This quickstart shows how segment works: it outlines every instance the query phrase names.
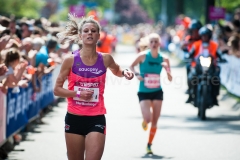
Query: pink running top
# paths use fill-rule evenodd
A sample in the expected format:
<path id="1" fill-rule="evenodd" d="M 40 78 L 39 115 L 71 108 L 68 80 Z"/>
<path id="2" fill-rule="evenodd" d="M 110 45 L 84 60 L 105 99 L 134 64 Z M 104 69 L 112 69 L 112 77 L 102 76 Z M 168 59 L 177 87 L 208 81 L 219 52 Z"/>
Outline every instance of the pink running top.
<path id="1" fill-rule="evenodd" d="M 92 99 L 88 101 L 75 97 L 68 98 L 68 112 L 79 115 L 93 116 L 98 115 L 106 114 L 106 110 L 104 102 L 104 95 L 103 97 L 105 87 L 106 69 L 104 65 L 101 53 L 98 53 L 98 58 L 96 64 L 98 64 L 97 66 L 95 65 L 92 66 L 80 65 L 83 64 L 82 59 L 78 64 L 80 57 L 79 52 L 74 52 L 73 51 L 74 55 L 78 54 L 78 56 L 74 56 L 74 63 L 68 77 L 68 89 L 77 91 L 78 90 L 82 91 L 85 90 L 93 90 L 94 92 Z M 93 74 L 90 72 L 94 69 L 93 68 L 96 70 L 103 70 L 103 65 L 105 70 L 104 74 L 100 73 L 99 72 L 99 76 L 95 74 L 97 76 L 91 78 L 87 78 L 90 77 L 86 75 Z M 76 67 L 81 69 L 81 74 L 75 73 L 73 71 Z M 87 68 L 89 69 L 84 69 Z"/>

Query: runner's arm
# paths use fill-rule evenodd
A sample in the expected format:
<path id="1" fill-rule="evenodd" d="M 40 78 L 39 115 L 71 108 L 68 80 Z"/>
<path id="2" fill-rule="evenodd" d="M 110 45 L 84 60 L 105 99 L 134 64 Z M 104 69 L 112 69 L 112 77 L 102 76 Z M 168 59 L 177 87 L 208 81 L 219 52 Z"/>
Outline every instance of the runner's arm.
<path id="1" fill-rule="evenodd" d="M 166 62 L 167 66 L 164 67 L 167 73 L 168 79 L 170 81 L 172 81 L 172 78 L 170 66 L 170 62 L 168 58 L 166 56 L 164 59 L 164 62 Z"/>
<path id="2" fill-rule="evenodd" d="M 135 66 L 142 62 L 146 55 L 147 54 L 143 54 L 146 52 L 141 52 L 143 53 L 139 53 L 139 54 L 135 60 L 133 62 L 129 68 L 130 68 L 130 69 L 136 76 L 140 74 L 136 72 L 134 68 Z"/>
<path id="3" fill-rule="evenodd" d="M 73 63 L 73 57 L 71 56 L 72 57 L 67 57 L 63 62 L 62 67 L 61 65 L 61 69 L 57 78 L 56 83 L 54 89 L 54 95 L 61 97 L 67 98 L 70 97 L 76 97 L 76 91 L 71 91 L 67 89 L 64 89 L 63 86 L 64 83 L 71 70 L 71 67 Z"/>
<path id="4" fill-rule="evenodd" d="M 125 76 L 128 80 L 129 78 L 129 80 L 133 78 L 133 75 L 130 74 L 133 74 L 126 69 L 124 69 L 124 70 L 120 68 L 120 67 L 114 60 L 112 56 L 108 54 L 104 54 L 104 61 L 106 68 L 109 68 L 113 74 L 119 77 L 123 77 Z"/>

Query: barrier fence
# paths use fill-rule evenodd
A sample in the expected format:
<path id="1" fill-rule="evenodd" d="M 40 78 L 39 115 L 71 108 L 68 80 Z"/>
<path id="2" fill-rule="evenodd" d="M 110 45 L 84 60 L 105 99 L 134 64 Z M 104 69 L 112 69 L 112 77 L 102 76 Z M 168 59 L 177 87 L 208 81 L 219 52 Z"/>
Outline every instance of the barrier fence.
<path id="1" fill-rule="evenodd" d="M 221 70 L 220 76 L 222 85 L 224 85 L 229 92 L 239 97 L 240 97 L 240 58 L 235 57 L 237 56 L 229 55 L 224 55 L 224 57 L 227 61 L 227 63 L 224 63 L 220 64 Z"/>
<path id="2" fill-rule="evenodd" d="M 0 146 L 3 145 L 6 139 L 22 129 L 29 123 L 34 120 L 39 116 L 40 111 L 46 107 L 50 104 L 53 103 L 56 98 L 53 93 L 53 88 L 55 83 L 56 77 L 59 72 L 60 66 L 57 66 L 55 70 L 51 73 L 43 76 L 42 79 L 41 91 L 38 93 L 34 93 L 32 83 L 29 83 L 28 87 L 24 88 L 20 88 L 20 90 L 18 93 L 14 93 L 12 88 L 8 88 L 8 92 L 5 96 L 0 90 Z"/>

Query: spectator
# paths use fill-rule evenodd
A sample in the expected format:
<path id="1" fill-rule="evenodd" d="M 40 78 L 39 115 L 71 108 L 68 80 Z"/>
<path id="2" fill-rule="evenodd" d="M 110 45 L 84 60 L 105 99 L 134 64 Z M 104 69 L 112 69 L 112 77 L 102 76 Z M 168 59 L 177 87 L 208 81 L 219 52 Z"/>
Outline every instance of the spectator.
<path id="1" fill-rule="evenodd" d="M 18 37 L 18 39 L 22 39 L 19 27 L 16 26 L 16 23 L 15 19 L 12 19 L 10 22 L 9 26 L 10 34 L 13 36 L 14 35 Z"/>
<path id="2" fill-rule="evenodd" d="M 36 62 L 35 66 L 38 67 L 41 62 L 44 66 L 46 66 L 50 65 L 48 63 L 49 54 L 55 51 L 57 44 L 57 39 L 54 37 L 53 37 L 48 41 L 46 46 L 42 46 L 39 52 L 37 53 L 36 58 Z"/>
<path id="3" fill-rule="evenodd" d="M 36 63 L 36 57 L 37 53 L 41 54 L 39 52 L 42 47 L 45 43 L 43 39 L 39 37 L 37 37 L 33 39 L 32 44 L 33 44 L 32 46 L 32 50 L 30 51 L 28 56 L 30 60 L 30 64 L 33 66 L 38 67 L 36 75 L 33 76 L 33 81 L 32 79 L 34 92 L 39 92 L 41 89 L 41 80 L 39 76 L 39 75 L 43 74 L 44 66 L 45 65 L 40 65 L 39 67 L 39 63 L 37 66 Z M 37 84 L 37 79 L 39 83 L 39 85 L 37 85 Z M 38 79 L 36 78 L 39 77 Z"/>
<path id="4" fill-rule="evenodd" d="M 8 68 L 8 72 L 6 73 L 5 73 L 4 77 L 0 78 L 2 79 L 6 78 L 6 79 L 3 85 L 2 92 L 5 93 L 7 92 L 7 88 L 10 87 L 10 88 L 15 87 L 16 87 L 21 79 L 21 77 L 26 68 L 27 64 L 23 62 L 24 63 L 20 63 L 20 54 L 18 50 L 14 48 L 10 48 L 6 55 L 5 61 L 4 61 L 7 68 Z M 14 75 L 14 70 L 16 70 L 16 75 Z"/>
<path id="5" fill-rule="evenodd" d="M 220 50 L 220 53 L 228 53 L 229 47 L 224 39 L 224 36 L 223 35 L 219 35 L 217 38 L 217 42 L 219 46 L 218 47 L 219 52 Z"/>
<path id="6" fill-rule="evenodd" d="M 113 40 L 113 36 L 109 35 L 106 30 L 102 29 L 104 30 L 100 33 L 100 39 L 97 45 L 97 51 L 104 53 L 108 53 L 111 54 L 112 52 L 112 43 L 114 39 Z"/>
<path id="7" fill-rule="evenodd" d="M 22 39 L 26 38 L 31 36 L 33 28 L 31 25 L 25 22 L 24 22 L 22 23 L 21 24 L 21 35 Z"/>
<path id="8" fill-rule="evenodd" d="M 8 28 L 10 23 L 10 19 L 6 17 L 2 16 L 0 19 L 0 24 L 4 27 Z"/>
<path id="9" fill-rule="evenodd" d="M 32 40 L 33 42 L 32 38 L 28 37 L 22 40 L 22 45 L 21 50 L 24 56 L 28 56 L 28 54 L 32 48 Z"/>
<path id="10" fill-rule="evenodd" d="M 0 53 L 3 49 L 4 50 L 10 39 L 10 37 L 11 36 L 7 35 L 0 38 Z"/>
<path id="11" fill-rule="evenodd" d="M 240 58 L 240 37 L 237 35 L 232 36 L 229 40 L 228 44 L 230 47 L 230 54 L 234 55 L 239 58 Z"/>
<path id="12" fill-rule="evenodd" d="M 6 66 L 4 65 L 6 64 L 0 64 L 0 80 L 1 82 L 4 78 L 4 77 L 8 70 Z"/>

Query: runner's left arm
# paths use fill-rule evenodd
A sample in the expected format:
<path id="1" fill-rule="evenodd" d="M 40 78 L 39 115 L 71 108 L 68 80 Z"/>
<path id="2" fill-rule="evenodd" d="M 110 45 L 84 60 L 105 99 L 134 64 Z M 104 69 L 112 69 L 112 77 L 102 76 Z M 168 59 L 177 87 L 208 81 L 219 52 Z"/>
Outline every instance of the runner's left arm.
<path id="1" fill-rule="evenodd" d="M 166 57 L 165 56 L 164 60 L 163 64 L 164 62 L 163 66 L 165 69 L 167 73 L 168 79 L 170 81 L 172 81 L 172 76 L 170 66 L 170 62 L 168 58 Z"/>
<path id="2" fill-rule="evenodd" d="M 113 74 L 119 77 L 124 77 L 129 80 L 131 80 L 132 79 L 134 75 L 130 70 L 126 69 L 124 69 L 124 70 L 120 68 L 120 66 L 116 63 L 111 55 L 107 54 L 104 55 L 104 60 L 106 68 L 109 68 Z"/>

